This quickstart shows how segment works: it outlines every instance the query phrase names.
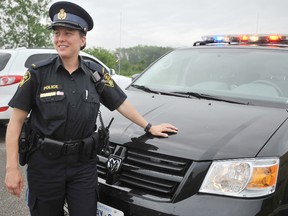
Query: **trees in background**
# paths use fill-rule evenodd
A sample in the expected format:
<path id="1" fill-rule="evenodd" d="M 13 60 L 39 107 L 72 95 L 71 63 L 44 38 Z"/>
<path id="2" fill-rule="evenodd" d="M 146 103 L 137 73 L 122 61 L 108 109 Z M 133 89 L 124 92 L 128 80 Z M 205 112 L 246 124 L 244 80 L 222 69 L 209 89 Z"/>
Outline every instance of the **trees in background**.
<path id="1" fill-rule="evenodd" d="M 119 69 L 120 69 L 120 74 L 123 75 L 127 76 L 131 76 L 134 74 L 142 72 L 142 71 L 160 57 L 166 53 L 172 50 L 172 48 L 170 47 L 162 47 L 142 45 L 139 45 L 134 47 L 128 48 L 116 49 L 116 51 L 115 55 L 117 56 L 118 60 L 118 64 L 120 64 L 120 66 L 118 70 L 116 69 L 119 73 Z"/>
<path id="2" fill-rule="evenodd" d="M 0 0 L 0 48 L 15 48 L 19 47 L 36 48 L 46 48 L 53 47 L 51 38 L 52 32 L 47 29 L 48 24 L 50 21 L 48 14 L 48 7 L 52 0 Z M 115 69 L 116 73 L 127 76 L 131 76 L 134 74 L 142 72 L 149 65 L 165 53 L 169 52 L 172 48 L 167 47 L 147 46 L 141 45 L 129 48 L 119 48 L 114 51 L 110 51 L 104 48 L 95 47 L 86 49 L 84 51 L 96 57 L 109 67 Z"/>
<path id="3" fill-rule="evenodd" d="M 111 68 L 115 69 L 116 73 L 126 76 L 131 76 L 134 74 L 142 72 L 143 70 L 160 57 L 173 49 L 169 47 L 145 46 L 140 45 L 135 47 L 127 48 L 116 49 L 116 53 L 102 48 L 88 48 L 83 51 L 96 57 L 101 61 Z"/>
<path id="4" fill-rule="evenodd" d="M 96 57 L 102 62 L 108 66 L 110 68 L 116 69 L 114 68 L 117 66 L 117 62 L 116 57 L 113 52 L 110 51 L 104 48 L 98 47 L 95 47 L 91 48 L 87 48 L 83 50 L 85 52 Z"/>
<path id="5" fill-rule="evenodd" d="M 48 6 L 51 0 L 0 0 L 0 48 L 5 48 L 28 47 L 32 48 L 35 47 L 39 47 L 39 48 L 52 46 L 51 36 L 51 32 L 47 28 L 49 18 L 48 13 Z"/>

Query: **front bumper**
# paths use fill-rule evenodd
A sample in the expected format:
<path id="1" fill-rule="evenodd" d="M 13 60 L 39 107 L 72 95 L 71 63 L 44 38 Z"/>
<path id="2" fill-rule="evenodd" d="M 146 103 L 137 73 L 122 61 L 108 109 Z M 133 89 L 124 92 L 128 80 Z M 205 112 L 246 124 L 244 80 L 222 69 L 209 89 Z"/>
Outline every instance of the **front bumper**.
<path id="1" fill-rule="evenodd" d="M 173 203 L 170 202 L 147 199 L 140 195 L 133 195 L 132 191 L 128 192 L 118 189 L 112 186 L 101 183 L 99 185 L 99 190 L 100 202 L 117 209 L 123 211 L 125 216 L 155 216 L 153 215 L 162 216 L 204 216 L 257 216 L 273 216 L 288 215 L 288 206 L 280 206 L 276 209 L 273 201 L 275 196 L 253 199 L 243 199 L 230 197 L 216 196 L 205 194 L 196 194 L 179 202 Z"/>

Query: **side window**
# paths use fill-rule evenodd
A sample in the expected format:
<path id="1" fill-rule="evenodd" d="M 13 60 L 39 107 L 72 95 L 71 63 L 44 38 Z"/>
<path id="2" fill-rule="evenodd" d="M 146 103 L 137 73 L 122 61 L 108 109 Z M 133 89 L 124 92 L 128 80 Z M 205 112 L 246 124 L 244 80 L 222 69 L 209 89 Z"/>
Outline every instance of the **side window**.
<path id="1" fill-rule="evenodd" d="M 0 53 L 0 71 L 2 71 L 4 69 L 8 62 L 11 57 L 11 54 L 7 53 Z"/>
<path id="2" fill-rule="evenodd" d="M 57 56 L 57 54 L 47 53 L 43 53 L 41 54 L 36 54 L 32 55 L 29 57 L 28 58 L 25 63 L 25 67 L 28 68 L 34 63 L 45 59 L 52 58 L 56 56 Z"/>

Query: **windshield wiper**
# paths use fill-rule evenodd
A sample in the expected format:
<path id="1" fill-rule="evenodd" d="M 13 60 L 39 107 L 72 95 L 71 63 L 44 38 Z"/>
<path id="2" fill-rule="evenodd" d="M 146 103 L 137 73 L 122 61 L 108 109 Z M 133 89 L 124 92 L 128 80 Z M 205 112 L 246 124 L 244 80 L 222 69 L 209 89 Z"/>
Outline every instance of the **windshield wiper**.
<path id="1" fill-rule="evenodd" d="M 181 97 L 192 97 L 189 95 L 184 94 L 180 93 L 174 92 L 169 92 L 159 91 L 153 90 L 147 87 L 142 85 L 138 85 L 132 84 L 131 86 L 137 89 L 139 89 L 149 93 L 155 93 L 161 95 L 167 95 Z"/>
<path id="2" fill-rule="evenodd" d="M 159 94 L 159 92 L 154 90 L 151 90 L 151 89 L 147 87 L 142 85 L 138 85 L 132 84 L 131 86 L 137 89 L 138 89 L 142 90 L 146 92 Z"/>
<path id="3" fill-rule="evenodd" d="M 142 85 L 138 85 L 132 84 L 131 86 L 137 89 L 139 89 L 149 93 L 153 93 L 161 95 L 167 95 L 181 97 L 186 97 L 190 98 L 191 96 L 200 99 L 205 99 L 210 100 L 221 101 L 230 103 L 243 104 L 248 105 L 249 103 L 250 102 L 246 102 L 233 100 L 226 99 L 219 97 L 206 94 L 193 92 L 166 92 L 153 90 L 147 87 Z"/>
<path id="4" fill-rule="evenodd" d="M 217 96 L 207 94 L 192 92 L 173 92 L 179 94 L 187 95 L 195 97 L 199 99 L 205 99 L 210 100 L 221 101 L 231 103 L 247 105 L 249 104 L 249 102 L 241 100 L 230 99 L 224 98 Z"/>

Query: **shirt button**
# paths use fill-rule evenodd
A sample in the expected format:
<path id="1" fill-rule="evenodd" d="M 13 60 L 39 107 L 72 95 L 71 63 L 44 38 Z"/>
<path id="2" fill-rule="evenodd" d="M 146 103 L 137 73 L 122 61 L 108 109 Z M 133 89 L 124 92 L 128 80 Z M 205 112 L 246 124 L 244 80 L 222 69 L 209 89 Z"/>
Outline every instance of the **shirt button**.
<path id="1" fill-rule="evenodd" d="M 75 94 L 77 92 L 74 90 L 72 90 L 72 94 Z"/>

